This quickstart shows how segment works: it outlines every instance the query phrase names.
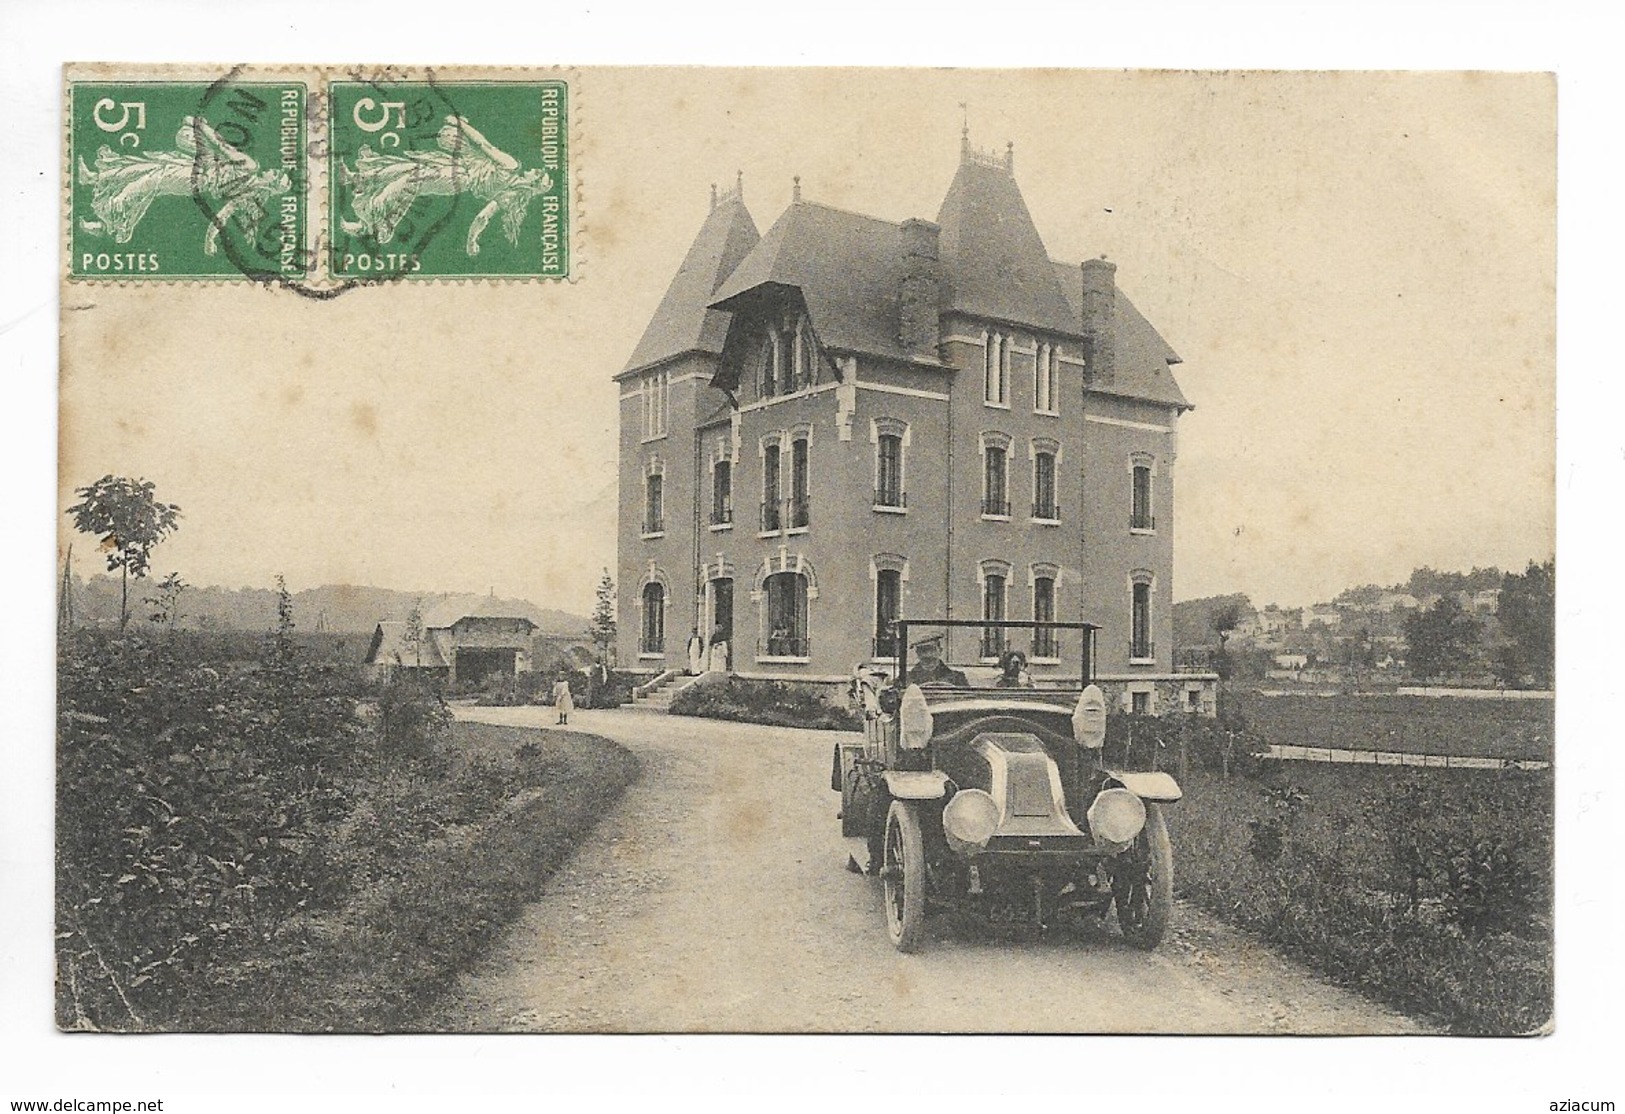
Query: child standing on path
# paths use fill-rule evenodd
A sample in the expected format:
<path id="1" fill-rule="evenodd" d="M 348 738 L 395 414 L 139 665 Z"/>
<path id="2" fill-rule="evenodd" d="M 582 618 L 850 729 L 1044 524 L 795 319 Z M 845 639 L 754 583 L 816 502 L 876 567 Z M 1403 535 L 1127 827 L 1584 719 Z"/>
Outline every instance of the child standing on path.
<path id="1" fill-rule="evenodd" d="M 569 714 L 573 709 L 573 700 L 567 675 L 561 675 L 555 684 L 553 689 L 554 701 L 557 715 L 556 723 L 562 725 L 567 724 Z"/>

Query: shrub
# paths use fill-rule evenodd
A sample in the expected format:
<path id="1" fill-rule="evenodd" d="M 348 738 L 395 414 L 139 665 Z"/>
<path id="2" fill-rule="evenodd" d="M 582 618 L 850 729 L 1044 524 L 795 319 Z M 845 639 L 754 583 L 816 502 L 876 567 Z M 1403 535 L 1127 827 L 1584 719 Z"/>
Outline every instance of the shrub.
<path id="1" fill-rule="evenodd" d="M 857 730 L 863 725 L 859 715 L 849 707 L 833 705 L 816 687 L 795 686 L 782 682 L 729 677 L 719 682 L 692 683 L 676 694 L 669 710 L 674 714 L 778 726 L 838 730 Z"/>

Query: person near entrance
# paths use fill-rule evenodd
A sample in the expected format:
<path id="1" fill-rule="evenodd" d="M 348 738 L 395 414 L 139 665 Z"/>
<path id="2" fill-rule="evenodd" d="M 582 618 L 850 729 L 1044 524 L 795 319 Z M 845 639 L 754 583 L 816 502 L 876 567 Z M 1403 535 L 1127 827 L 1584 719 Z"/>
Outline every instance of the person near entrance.
<path id="1" fill-rule="evenodd" d="M 560 725 L 567 725 L 569 715 L 573 708 L 573 699 L 570 687 L 568 671 L 561 670 L 553 689 L 554 700 L 556 712 L 556 723 Z"/>
<path id="2" fill-rule="evenodd" d="M 969 687 L 967 677 L 962 671 L 949 667 L 941 658 L 943 639 L 941 634 L 925 638 L 914 644 L 915 662 L 909 668 L 908 679 L 911 683 L 923 685 L 931 684 L 958 687 Z"/>
<path id="3" fill-rule="evenodd" d="M 709 641 L 710 652 L 709 667 L 710 671 L 728 672 L 728 632 L 719 621 L 712 629 Z"/>
<path id="4" fill-rule="evenodd" d="M 688 674 L 696 676 L 705 671 L 706 643 L 695 626 L 692 630 L 686 649 L 687 654 Z"/>

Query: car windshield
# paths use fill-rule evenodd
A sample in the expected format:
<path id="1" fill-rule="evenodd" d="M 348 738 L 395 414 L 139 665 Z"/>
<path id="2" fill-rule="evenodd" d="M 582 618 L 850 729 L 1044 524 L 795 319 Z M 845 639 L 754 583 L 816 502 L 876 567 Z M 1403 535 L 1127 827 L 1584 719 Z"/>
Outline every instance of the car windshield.
<path id="1" fill-rule="evenodd" d="M 1055 688 L 1063 681 L 1076 686 L 1075 661 L 1071 678 L 1062 678 L 1067 671 L 1059 658 L 1058 633 L 1047 630 L 1007 630 L 953 629 L 922 627 L 908 632 L 908 680 L 923 686 L 982 689 L 1018 689 Z"/>

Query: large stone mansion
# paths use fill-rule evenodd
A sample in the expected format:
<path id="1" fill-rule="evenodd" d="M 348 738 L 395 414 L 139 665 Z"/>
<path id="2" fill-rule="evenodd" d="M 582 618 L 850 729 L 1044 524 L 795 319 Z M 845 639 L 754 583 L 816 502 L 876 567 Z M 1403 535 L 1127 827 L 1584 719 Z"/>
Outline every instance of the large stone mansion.
<path id="1" fill-rule="evenodd" d="M 725 632 L 734 674 L 825 682 L 848 678 L 855 663 L 893 653 L 887 622 L 895 616 L 1082 620 L 1100 624 L 1096 668 L 1126 709 L 1211 708 L 1213 680 L 1172 670 L 1172 531 L 1177 420 L 1190 407 L 1169 370 L 1180 358 L 1115 285 L 1115 265 L 1103 259 L 1052 261 L 1018 190 L 1010 154 L 988 155 L 968 145 L 935 220 L 881 221 L 796 198 L 762 236 L 737 189 L 712 198 L 711 210 L 617 382 L 620 390 L 619 663 L 649 673 L 682 667 L 690 630 Z M 1076 634 L 1039 631 L 1009 638 L 1028 653 L 1038 684 L 1078 677 Z M 948 645 L 951 661 L 990 660 L 1000 648 L 976 630 L 958 630 Z"/>

